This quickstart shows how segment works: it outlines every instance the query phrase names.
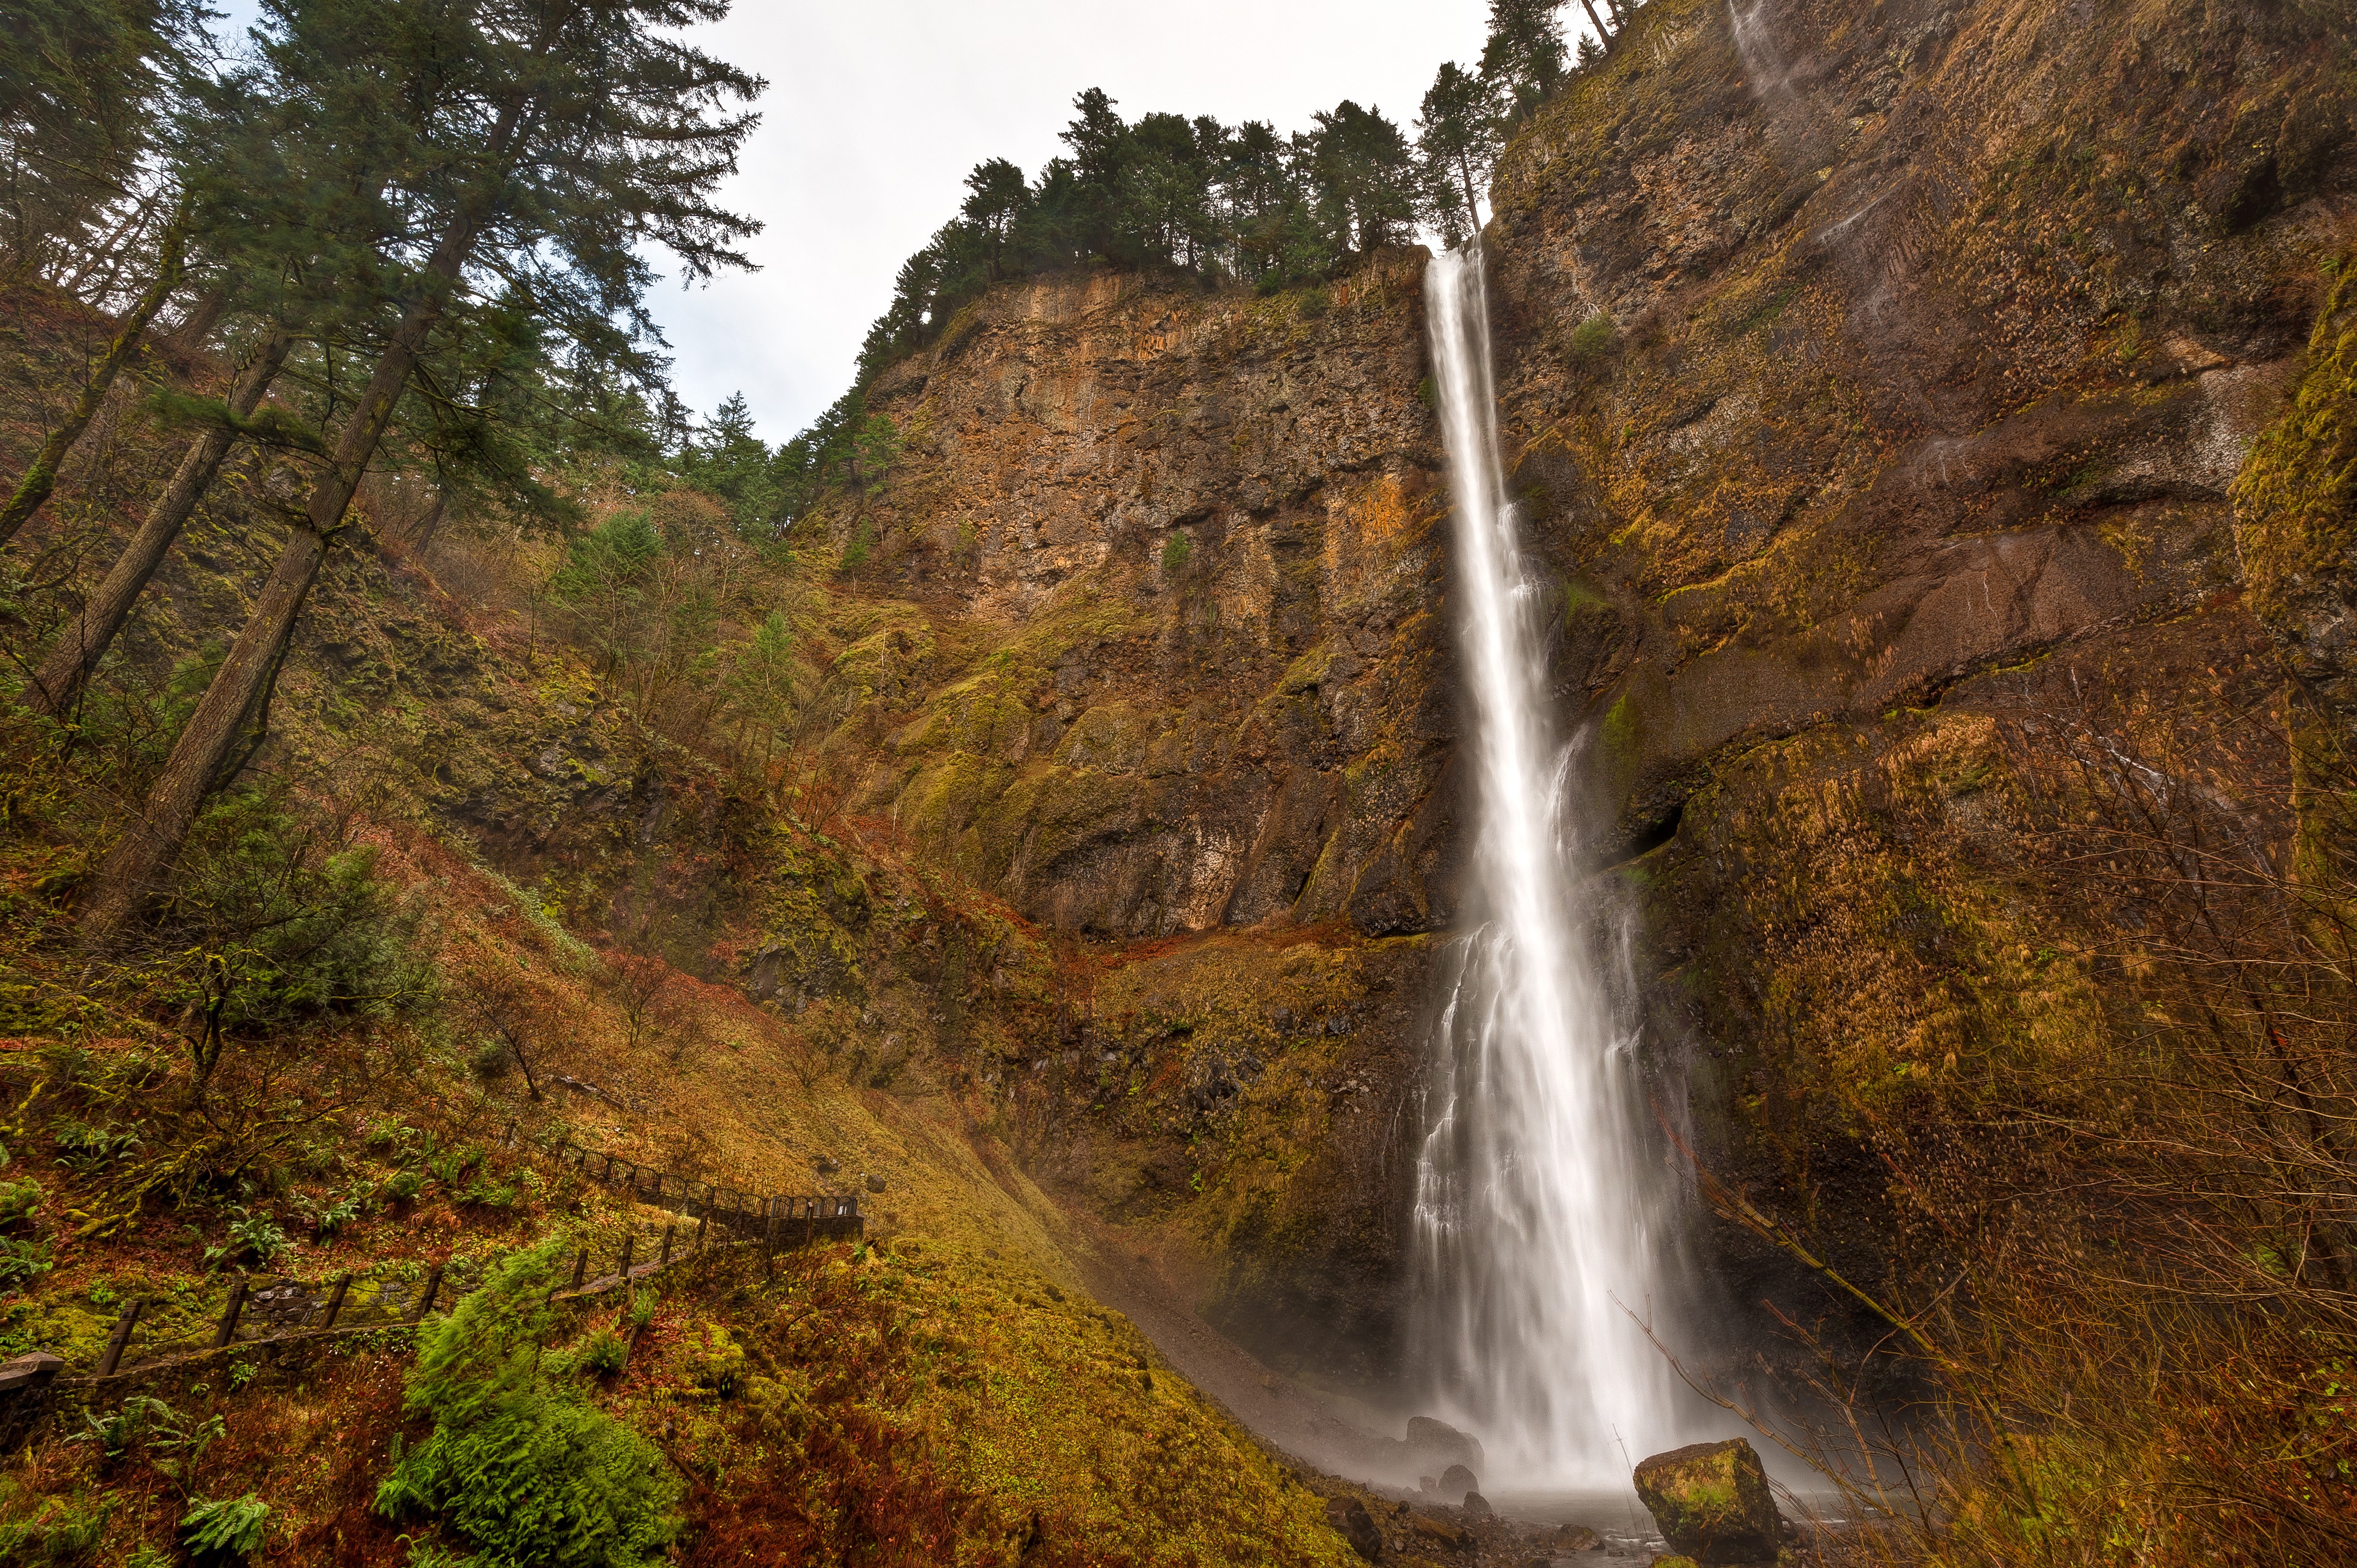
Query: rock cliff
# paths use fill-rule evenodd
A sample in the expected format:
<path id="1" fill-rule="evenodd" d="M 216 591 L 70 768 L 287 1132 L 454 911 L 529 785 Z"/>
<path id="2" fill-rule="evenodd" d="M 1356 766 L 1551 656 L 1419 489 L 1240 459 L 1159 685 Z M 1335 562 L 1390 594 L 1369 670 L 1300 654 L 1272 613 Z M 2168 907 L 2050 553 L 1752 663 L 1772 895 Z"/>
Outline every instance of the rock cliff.
<path id="1" fill-rule="evenodd" d="M 1523 128 L 1499 171 L 1488 232 L 1507 435 L 1531 541 L 1558 586 L 1553 688 L 1582 752 L 1598 858 L 1645 909 L 1639 962 L 1656 1065 L 1672 1083 L 1686 1067 L 1706 1155 L 1798 1194 L 1876 1199 L 1860 1139 L 1909 1094 L 1962 1092 L 1986 1061 L 2065 1032 L 2094 985 L 2060 912 L 2008 892 L 2006 725 L 2103 702 L 2169 707 L 2189 734 L 2278 680 L 2269 633 L 2244 590 L 2257 553 L 2231 498 L 2252 440 L 2279 418 L 2357 225 L 2347 16 L 2337 6 L 1653 1 L 1611 50 Z M 855 746 L 866 808 L 1043 927 L 1095 939 L 1103 978 L 1071 995 L 1060 1048 L 989 1075 L 1017 1135 L 1109 1215 L 1168 1220 L 1210 1259 L 1222 1322 L 1287 1366 L 1365 1372 L 1386 1359 L 1432 940 L 1449 925 L 1459 832 L 1445 497 L 1425 388 L 1417 258 L 1396 255 L 1333 287 L 1258 298 L 1127 276 L 1042 281 L 990 295 L 873 391 L 907 441 L 890 475 L 823 520 L 908 617 L 873 655 L 894 698 Z M 2275 635 L 2333 660 L 2344 600 L 2313 573 L 2263 599 L 2307 620 Z"/>

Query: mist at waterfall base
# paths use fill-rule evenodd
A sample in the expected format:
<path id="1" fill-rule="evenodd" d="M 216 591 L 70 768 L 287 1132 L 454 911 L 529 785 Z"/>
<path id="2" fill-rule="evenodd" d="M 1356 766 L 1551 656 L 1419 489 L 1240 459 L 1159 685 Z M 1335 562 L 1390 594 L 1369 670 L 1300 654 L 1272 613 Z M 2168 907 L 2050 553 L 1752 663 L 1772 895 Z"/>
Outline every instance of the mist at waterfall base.
<path id="1" fill-rule="evenodd" d="M 1671 1177 L 1647 1135 L 1630 1028 L 1616 1015 L 1609 958 L 1627 933 L 1616 912 L 1583 893 L 1577 815 L 1566 808 L 1578 757 L 1551 725 L 1545 703 L 1544 616 L 1552 597 L 1526 564 L 1499 453 L 1485 283 L 1478 249 L 1435 257 L 1425 285 L 1437 397 L 1449 467 L 1460 648 L 1469 701 L 1476 830 L 1467 886 L 1468 933 L 1456 940 L 1432 1052 L 1414 1214 L 1414 1352 L 1426 1369 L 1429 1410 L 1478 1437 L 1487 1452 L 1486 1488 L 1625 1487 L 1632 1459 L 1684 1441 L 1671 1369 L 1631 1316 L 1654 1316 L 1665 1251 Z"/>

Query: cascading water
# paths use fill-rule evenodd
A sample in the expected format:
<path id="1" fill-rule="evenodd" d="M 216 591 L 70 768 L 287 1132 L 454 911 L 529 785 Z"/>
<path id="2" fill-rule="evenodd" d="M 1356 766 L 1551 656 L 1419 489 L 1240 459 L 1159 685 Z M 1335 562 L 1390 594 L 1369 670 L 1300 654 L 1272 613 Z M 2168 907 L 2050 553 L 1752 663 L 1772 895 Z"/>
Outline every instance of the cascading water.
<path id="1" fill-rule="evenodd" d="M 1429 330 L 1455 514 L 1461 649 L 1471 694 L 1478 820 L 1468 911 L 1481 923 L 1457 945 L 1457 974 L 1440 1022 L 1415 1208 L 1422 1337 L 1444 1412 L 1484 1442 L 1493 1485 L 1534 1488 L 1598 1485 L 1627 1475 L 1627 1459 L 1672 1436 L 1668 1369 L 1621 1306 L 1646 1315 L 1653 1291 L 1661 1166 L 1647 1155 L 1632 1065 L 1591 944 L 1596 925 L 1583 918 L 1562 793 L 1574 759 L 1556 744 L 1542 699 L 1544 592 L 1525 569 L 1499 455 L 1485 285 L 1477 247 L 1433 260 L 1426 277 Z"/>

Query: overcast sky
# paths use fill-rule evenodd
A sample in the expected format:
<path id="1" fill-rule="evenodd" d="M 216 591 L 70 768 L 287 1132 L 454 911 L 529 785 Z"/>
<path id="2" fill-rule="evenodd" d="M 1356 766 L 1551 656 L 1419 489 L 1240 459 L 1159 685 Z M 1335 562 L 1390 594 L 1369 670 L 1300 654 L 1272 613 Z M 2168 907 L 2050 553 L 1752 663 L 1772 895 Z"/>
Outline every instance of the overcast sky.
<path id="1" fill-rule="evenodd" d="M 860 338 L 887 304 L 898 265 L 956 210 L 969 168 L 988 156 L 1007 156 L 1031 176 L 1053 155 L 1077 91 L 1102 85 L 1129 120 L 1154 110 L 1269 121 L 1289 132 L 1346 97 L 1378 106 L 1405 130 L 1441 61 L 1475 62 L 1486 30 L 1487 0 L 1196 0 L 1183 6 L 1118 0 L 739 0 L 734 14 L 704 40 L 711 50 L 768 79 L 763 120 L 724 199 L 767 224 L 749 250 L 762 269 L 686 292 L 669 283 L 652 302 L 676 353 L 675 385 L 690 407 L 706 414 L 733 390 L 746 393 L 765 440 L 785 440 L 847 387 Z"/>
<path id="2" fill-rule="evenodd" d="M 1273 122 L 1281 133 L 1308 127 L 1312 114 L 1348 98 L 1378 107 L 1409 134 L 1422 94 L 1443 59 L 1473 65 L 1486 32 L 1488 0 L 1194 0 L 1183 5 L 1110 0 L 737 0 L 733 16 L 698 38 L 706 48 L 769 80 L 758 128 L 722 200 L 767 225 L 748 249 L 761 269 L 683 292 L 675 280 L 659 286 L 651 304 L 675 354 L 676 390 L 699 416 L 742 390 L 766 441 L 783 442 L 846 389 L 865 329 L 887 305 L 897 267 L 957 209 L 970 167 L 992 156 L 1013 159 L 1031 177 L 1054 155 L 1075 93 L 1103 86 L 1129 120 L 1154 110 Z M 216 0 L 232 30 L 253 20 L 253 0 Z"/>

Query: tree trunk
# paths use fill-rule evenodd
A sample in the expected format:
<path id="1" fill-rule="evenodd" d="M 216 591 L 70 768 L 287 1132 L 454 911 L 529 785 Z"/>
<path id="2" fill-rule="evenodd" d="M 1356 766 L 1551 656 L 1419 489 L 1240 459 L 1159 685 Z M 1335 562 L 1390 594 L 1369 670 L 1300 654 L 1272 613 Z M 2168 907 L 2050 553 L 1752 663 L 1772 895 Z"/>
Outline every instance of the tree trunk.
<path id="1" fill-rule="evenodd" d="M 1469 239 L 1478 242 L 1481 227 L 1469 159 L 1459 157 L 1458 169 L 1468 207 L 1469 232 Z"/>
<path id="2" fill-rule="evenodd" d="M 36 710 L 55 718 L 69 713 L 180 531 L 196 502 L 210 487 L 235 440 L 234 432 L 224 424 L 207 431 L 191 445 L 172 480 L 75 621 L 59 639 L 24 694 Z M 251 415 L 288 354 L 291 338 L 284 328 L 274 327 L 257 346 L 232 389 L 227 405 L 241 420 Z"/>
<path id="3" fill-rule="evenodd" d="M 1582 6 L 1595 29 L 1599 46 L 1609 48 L 1613 35 L 1605 26 L 1592 0 L 1581 0 Z"/>
<path id="4" fill-rule="evenodd" d="M 305 518 L 295 526 L 246 625 L 180 736 L 141 813 L 99 869 L 81 918 L 80 942 L 86 951 L 101 950 L 118 941 L 177 859 L 202 804 L 248 727 L 248 719 L 262 714 L 300 611 L 326 556 L 328 540 L 340 527 L 363 473 L 391 420 L 427 337 L 441 315 L 482 221 L 482 211 L 470 203 L 444 235 L 421 278 L 421 290 L 390 338 L 366 389 L 342 428 L 329 467 L 312 489 Z"/>
<path id="5" fill-rule="evenodd" d="M 191 354 L 200 351 L 204 341 L 226 317 L 231 301 L 226 288 L 216 287 L 199 297 L 182 319 L 174 324 L 167 336 L 170 343 L 181 352 Z"/>
<path id="6" fill-rule="evenodd" d="M 65 422 L 48 436 L 0 515 L 0 545 L 7 542 L 51 494 L 61 462 L 97 412 L 122 367 L 133 357 L 148 324 L 182 278 L 191 206 L 185 195 L 178 202 L 161 239 L 157 275 L 125 318 Z"/>

